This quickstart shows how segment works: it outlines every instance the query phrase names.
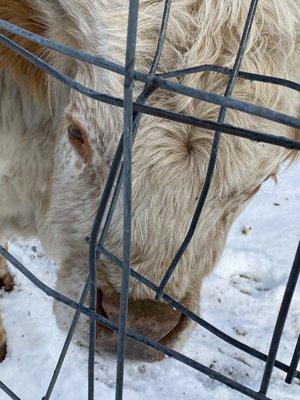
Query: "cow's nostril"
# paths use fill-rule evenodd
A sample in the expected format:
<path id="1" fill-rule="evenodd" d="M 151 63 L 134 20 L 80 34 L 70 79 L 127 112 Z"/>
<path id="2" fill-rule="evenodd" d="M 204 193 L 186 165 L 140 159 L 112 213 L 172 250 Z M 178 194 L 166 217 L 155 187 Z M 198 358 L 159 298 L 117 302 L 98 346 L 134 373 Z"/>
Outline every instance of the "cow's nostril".
<path id="1" fill-rule="evenodd" d="M 151 339 L 166 345 L 176 342 L 176 337 L 184 327 L 185 323 L 185 317 L 179 312 L 173 309 L 166 304 L 152 300 L 129 300 L 128 307 L 127 329 L 145 336 Z M 118 325 L 119 319 L 119 294 L 108 295 L 104 295 L 99 290 L 98 312 Z M 137 359 L 147 361 L 154 361 L 164 358 L 164 356 L 140 343 L 128 338 L 126 348 L 126 357 L 133 359 Z M 112 352 L 116 352 L 116 336 L 107 330 L 98 326 L 98 338 L 99 346 L 105 351 Z"/>
<path id="2" fill-rule="evenodd" d="M 103 293 L 101 289 L 99 287 L 97 290 L 97 314 L 98 314 L 108 319 L 109 319 L 109 317 L 106 313 L 103 307 Z M 97 323 L 97 334 L 102 331 L 106 331 L 107 335 L 112 334 L 112 332 L 110 329 L 99 323 Z"/>

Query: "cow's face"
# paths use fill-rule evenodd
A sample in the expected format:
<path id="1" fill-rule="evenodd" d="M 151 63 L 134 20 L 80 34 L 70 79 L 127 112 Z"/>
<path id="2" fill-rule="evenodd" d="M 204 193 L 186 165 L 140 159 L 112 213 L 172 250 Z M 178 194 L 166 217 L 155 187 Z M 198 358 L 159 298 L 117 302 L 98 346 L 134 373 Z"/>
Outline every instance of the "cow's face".
<path id="1" fill-rule="evenodd" d="M 187 232 L 204 182 L 212 141 L 212 133 L 155 118 L 144 116 L 133 149 L 133 186 L 132 267 L 158 286 Z M 84 239 L 89 235 L 115 150 L 122 131 L 122 110 L 97 102 L 72 91 L 60 120 L 57 135 L 49 224 L 54 227 L 54 238 L 51 250 L 62 267 L 58 283 L 59 289 L 78 296 L 77 287 L 82 286 L 87 273 L 88 247 Z M 263 146 L 246 140 L 224 136 L 221 141 L 217 166 L 206 204 L 193 239 L 166 288 L 166 292 L 197 314 L 201 282 L 212 269 L 221 254 L 229 227 L 236 216 L 254 194 L 265 179 L 276 171 L 283 152 L 270 146 Z M 132 278 L 129 287 L 129 302 L 128 329 L 145 335 L 163 344 L 175 346 L 184 343 L 191 330 L 191 324 L 186 317 L 163 302 L 155 301 L 155 293 Z M 104 258 L 97 263 L 98 287 L 98 312 L 118 324 L 119 300 L 121 281 L 121 270 Z M 104 245 L 114 255 L 122 260 L 122 190 L 121 192 Z M 106 76 L 92 67 L 76 76 L 76 80 L 94 89 L 103 87 Z M 100 351 L 114 352 L 116 348 L 116 336 L 107 329 L 99 325 L 97 331 L 97 346 Z M 131 341 L 127 345 L 127 357 L 149 360 L 160 359 L 159 354 Z M 122 96 L 122 79 L 111 75 L 113 84 L 106 86 L 108 92 L 113 86 L 118 95 Z M 208 117 L 217 118 L 218 108 L 208 107 Z M 238 119 L 242 125 L 251 124 L 251 118 L 246 116 Z M 200 113 L 205 114 L 205 109 L 202 103 Z"/>
<path id="2" fill-rule="evenodd" d="M 84 239 L 90 235 L 92 226 L 117 143 L 122 133 L 122 110 L 107 106 L 72 92 L 63 114 L 59 114 L 54 158 L 54 170 L 50 204 L 47 221 L 52 228 L 51 243 L 45 237 L 45 245 L 61 267 L 58 280 L 58 289 L 76 298 L 87 275 L 88 267 L 88 246 Z M 173 183 L 156 181 L 159 175 L 149 169 L 156 169 L 155 158 L 160 152 L 147 147 L 143 151 L 143 135 L 153 134 L 154 125 L 149 133 L 145 128 L 138 135 L 134 151 L 133 176 L 133 229 L 132 268 L 138 271 L 156 284 L 160 281 L 180 240 L 188 225 L 188 219 L 183 217 L 185 205 L 180 203 L 183 192 L 178 193 L 177 177 L 172 177 Z M 190 331 L 191 325 L 181 313 L 176 311 L 164 302 L 155 300 L 155 293 L 132 278 L 130 282 L 129 294 L 128 328 L 166 345 L 173 345 L 184 340 L 184 336 Z M 97 262 L 98 288 L 97 311 L 112 321 L 118 324 L 119 299 L 121 280 L 119 268 L 103 258 Z M 202 271 L 198 275 L 192 267 L 194 255 L 191 251 L 169 286 L 174 297 L 196 312 L 198 311 L 198 301 Z M 107 237 L 104 243 L 105 247 L 122 260 L 122 189 Z M 97 330 L 97 348 L 103 352 L 114 352 L 116 348 L 116 336 L 108 330 L 98 325 Z M 127 347 L 127 357 L 148 360 L 160 359 L 159 353 L 148 350 L 145 346 L 129 341 Z M 81 75 L 81 82 L 94 88 L 99 72 L 95 70 L 95 74 L 90 82 Z M 65 309 L 62 313 L 58 310 L 59 318 L 66 325 Z M 145 154 L 145 165 L 140 158 L 141 152 Z M 87 325 L 82 324 L 81 330 L 86 331 Z M 172 164 L 167 169 L 172 176 Z M 158 159 L 157 168 L 163 167 Z"/>

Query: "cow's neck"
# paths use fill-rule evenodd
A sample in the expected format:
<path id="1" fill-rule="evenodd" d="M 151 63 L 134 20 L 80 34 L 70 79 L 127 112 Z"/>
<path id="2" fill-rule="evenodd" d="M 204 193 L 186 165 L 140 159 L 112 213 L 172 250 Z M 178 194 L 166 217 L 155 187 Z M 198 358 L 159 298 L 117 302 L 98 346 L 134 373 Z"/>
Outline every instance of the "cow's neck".
<path id="1" fill-rule="evenodd" d="M 1 93 L 0 100 L 0 230 L 14 232 L 25 236 L 36 234 L 37 226 L 36 222 L 47 207 L 53 164 L 53 157 L 54 135 L 51 129 L 52 123 L 50 113 L 44 108 L 29 98 L 28 91 L 19 89 L 12 80 L 5 72 L 0 72 L 0 89 Z"/>

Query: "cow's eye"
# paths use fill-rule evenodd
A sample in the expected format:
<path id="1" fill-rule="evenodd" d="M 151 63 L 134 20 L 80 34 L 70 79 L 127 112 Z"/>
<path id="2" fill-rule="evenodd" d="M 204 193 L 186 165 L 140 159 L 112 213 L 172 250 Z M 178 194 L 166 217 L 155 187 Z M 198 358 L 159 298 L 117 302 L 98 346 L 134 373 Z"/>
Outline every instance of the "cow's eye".
<path id="1" fill-rule="evenodd" d="M 70 140 L 73 141 L 77 141 L 83 144 L 84 142 L 84 134 L 83 132 L 80 128 L 71 126 L 68 129 L 68 135 Z"/>
<path id="2" fill-rule="evenodd" d="M 83 130 L 83 129 L 75 125 L 76 126 L 72 125 L 68 127 L 68 137 L 70 142 L 76 151 L 85 163 L 89 163 L 90 162 L 91 152 L 90 146 L 87 135 Z"/>

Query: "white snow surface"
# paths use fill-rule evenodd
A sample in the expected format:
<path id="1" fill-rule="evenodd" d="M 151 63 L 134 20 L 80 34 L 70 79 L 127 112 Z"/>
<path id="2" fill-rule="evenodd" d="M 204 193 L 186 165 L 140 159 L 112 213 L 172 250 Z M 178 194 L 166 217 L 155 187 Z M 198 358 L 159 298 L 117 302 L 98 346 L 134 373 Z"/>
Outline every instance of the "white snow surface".
<path id="1" fill-rule="evenodd" d="M 268 351 L 276 318 L 300 235 L 300 186 L 299 182 L 300 164 L 296 163 L 280 175 L 278 186 L 271 181 L 266 182 L 253 201 L 232 226 L 224 254 L 216 269 L 205 282 L 201 300 L 202 316 L 208 321 L 229 334 L 263 352 Z M 12 267 L 16 284 L 15 290 L 9 294 L 0 292 L 4 321 L 8 336 L 8 356 L 0 366 L 0 379 L 23 400 L 40 400 L 45 393 L 65 338 L 65 333 L 58 330 L 52 310 L 53 300 L 45 295 Z M 127 362 L 124 387 L 124 400 L 175 400 L 234 400 L 247 399 L 244 395 L 234 391 L 187 366 L 169 358 L 162 362 L 150 364 Z M 198 326 L 184 349 L 184 354 L 255 390 L 259 389 L 264 363 L 234 348 Z M 72 343 L 52 396 L 52 400 L 87 400 L 87 350 Z M 55 289 L 57 267 L 44 255 L 36 241 L 22 243 L 12 240 L 9 245 L 9 251 L 44 282 Z M 293 300 L 280 347 L 278 359 L 289 365 L 300 329 L 300 283 Z M 114 400 L 116 361 L 97 356 L 95 368 L 95 399 Z M 297 379 L 292 386 L 284 383 L 286 374 L 275 368 L 268 396 L 276 400 L 295 400 L 300 398 L 300 383 Z M 8 399 L 7 395 L 0 391 L 0 400 Z"/>

